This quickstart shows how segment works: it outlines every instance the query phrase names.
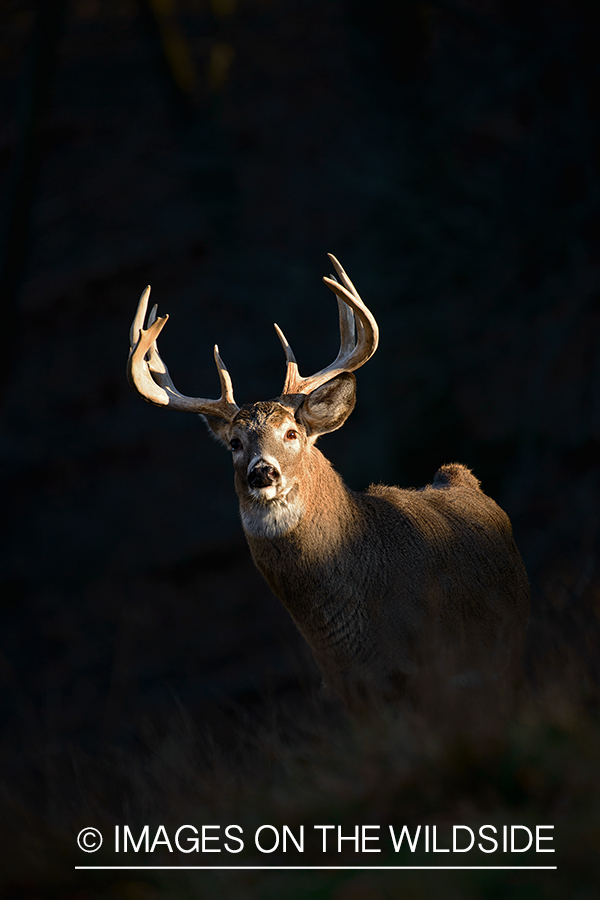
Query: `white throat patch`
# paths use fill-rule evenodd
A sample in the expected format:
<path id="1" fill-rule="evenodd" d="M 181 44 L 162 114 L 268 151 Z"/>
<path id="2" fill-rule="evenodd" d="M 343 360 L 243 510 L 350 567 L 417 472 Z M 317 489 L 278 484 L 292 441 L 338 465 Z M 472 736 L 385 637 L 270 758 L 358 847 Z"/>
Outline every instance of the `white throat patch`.
<path id="1" fill-rule="evenodd" d="M 248 535 L 255 537 L 274 538 L 282 536 L 297 526 L 302 518 L 304 511 L 303 505 L 297 500 L 289 502 L 284 498 L 276 499 L 261 503 L 257 502 L 247 506 L 240 506 L 240 512 L 243 528 Z"/>

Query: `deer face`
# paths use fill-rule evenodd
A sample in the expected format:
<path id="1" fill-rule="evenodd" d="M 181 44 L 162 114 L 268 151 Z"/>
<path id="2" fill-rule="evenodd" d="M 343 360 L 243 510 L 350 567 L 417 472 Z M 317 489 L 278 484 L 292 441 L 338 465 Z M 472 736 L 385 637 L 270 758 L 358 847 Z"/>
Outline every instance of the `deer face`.
<path id="1" fill-rule="evenodd" d="M 309 446 L 309 438 L 305 428 L 296 418 L 294 412 L 275 401 L 269 401 L 243 406 L 230 423 L 205 415 L 207 425 L 220 442 L 229 448 L 232 454 L 235 476 L 235 486 L 239 501 L 242 523 L 246 532 L 255 537 L 273 538 L 282 536 L 296 526 L 302 518 L 304 507 L 301 491 Z"/>
<path id="2" fill-rule="evenodd" d="M 283 533 L 297 524 L 304 509 L 304 496 L 309 486 L 312 447 L 319 435 L 340 428 L 353 409 L 355 401 L 355 380 L 353 375 L 345 372 L 318 388 L 303 400 L 296 412 L 276 401 L 260 402 L 242 407 L 230 423 L 213 416 L 204 416 L 208 426 L 218 440 L 231 449 L 234 467 L 236 491 L 239 499 L 244 527 L 253 534 L 260 534 L 270 537 Z"/>
<path id="3" fill-rule="evenodd" d="M 258 403 L 242 408 L 227 430 L 227 437 L 234 464 L 236 490 L 239 496 L 255 503 L 268 503 L 274 500 L 285 500 L 292 489 L 297 485 L 304 456 L 308 443 L 306 431 L 291 411 L 278 403 L 273 401 Z"/>

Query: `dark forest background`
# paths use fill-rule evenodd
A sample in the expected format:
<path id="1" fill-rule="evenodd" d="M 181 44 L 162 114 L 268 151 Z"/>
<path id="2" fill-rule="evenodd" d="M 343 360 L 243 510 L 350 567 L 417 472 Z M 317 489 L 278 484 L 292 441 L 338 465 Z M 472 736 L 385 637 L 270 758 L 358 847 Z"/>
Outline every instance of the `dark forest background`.
<path id="1" fill-rule="evenodd" d="M 171 315 L 159 342 L 176 384 L 187 395 L 218 396 L 212 346 L 218 341 L 240 403 L 277 396 L 284 381 L 284 357 L 271 323 L 281 324 L 305 373 L 329 363 L 337 351 L 337 307 L 320 277 L 330 272 L 326 252 L 337 255 L 381 325 L 381 349 L 358 375 L 358 406 L 343 430 L 322 440 L 322 448 L 355 490 L 379 481 L 409 486 L 428 484 L 442 462 L 463 461 L 510 516 L 532 583 L 533 609 L 525 671 L 532 684 L 552 669 L 594 711 L 600 664 L 600 574 L 596 567 L 600 505 L 600 96 L 597 15 L 587 2 L 493 0 L 129 0 L 4 0 L 0 10 L 0 133 L 2 345 L 2 567 L 0 652 L 2 768 L 9 832 L 16 819 L 35 823 L 41 838 L 25 869 L 9 870 L 10 898 L 122 896 L 124 900 L 152 900 L 164 890 L 142 881 L 85 889 L 44 870 L 44 841 L 72 847 L 85 791 L 76 760 L 90 773 L 111 753 L 147 758 L 153 735 L 171 733 L 176 715 L 230 749 L 243 721 L 261 721 L 281 702 L 296 717 L 313 704 L 318 675 L 290 621 L 254 570 L 242 536 L 228 455 L 210 439 L 197 417 L 154 409 L 136 397 L 124 378 L 128 330 L 140 292 L 150 282 L 160 312 Z M 106 790 L 105 811 L 122 807 L 119 777 L 93 775 L 96 795 Z M 346 900 L 397 895 L 338 886 L 313 895 Z M 212 896 L 272 896 L 256 885 L 214 889 Z M 592 879 L 571 896 L 597 897 Z"/>

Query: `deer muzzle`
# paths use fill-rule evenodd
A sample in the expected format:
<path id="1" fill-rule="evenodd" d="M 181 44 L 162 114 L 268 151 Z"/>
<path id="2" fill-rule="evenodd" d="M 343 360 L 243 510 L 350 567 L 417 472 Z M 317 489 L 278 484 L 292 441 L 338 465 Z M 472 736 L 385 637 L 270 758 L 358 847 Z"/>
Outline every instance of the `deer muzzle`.
<path id="1" fill-rule="evenodd" d="M 263 488 L 272 486 L 281 478 L 280 474 L 276 467 L 270 463 L 264 460 L 260 460 L 248 471 L 248 483 L 251 488 Z"/>

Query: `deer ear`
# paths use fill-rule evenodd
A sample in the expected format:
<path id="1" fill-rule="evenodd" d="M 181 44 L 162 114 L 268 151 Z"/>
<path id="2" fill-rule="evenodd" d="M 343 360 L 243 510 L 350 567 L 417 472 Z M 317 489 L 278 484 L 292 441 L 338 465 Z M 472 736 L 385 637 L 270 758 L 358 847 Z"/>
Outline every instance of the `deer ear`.
<path id="1" fill-rule="evenodd" d="M 356 399 L 356 379 L 352 373 L 341 373 L 313 391 L 306 397 L 296 414 L 296 418 L 306 429 L 309 435 L 317 435 L 331 432 L 340 428 L 353 410 Z"/>
<path id="2" fill-rule="evenodd" d="M 229 429 L 230 423 L 222 418 L 216 416 L 201 414 L 200 417 L 206 424 L 212 436 L 220 443 L 229 448 Z"/>

